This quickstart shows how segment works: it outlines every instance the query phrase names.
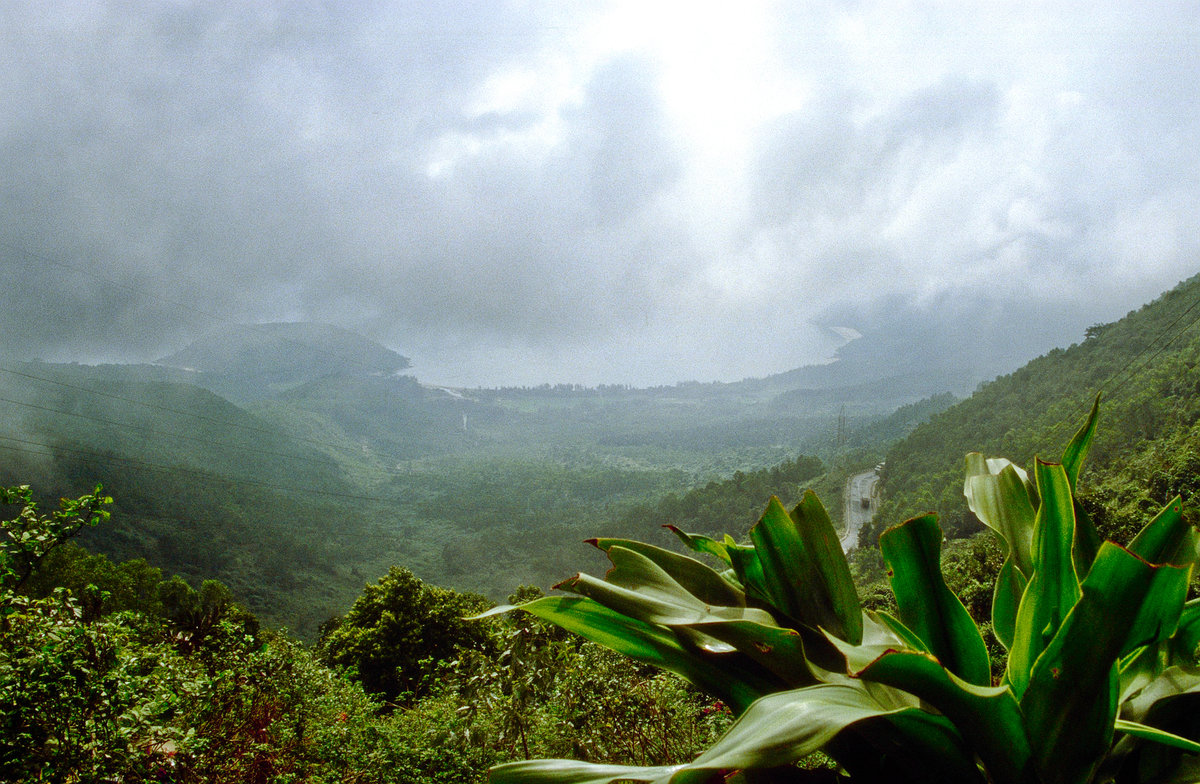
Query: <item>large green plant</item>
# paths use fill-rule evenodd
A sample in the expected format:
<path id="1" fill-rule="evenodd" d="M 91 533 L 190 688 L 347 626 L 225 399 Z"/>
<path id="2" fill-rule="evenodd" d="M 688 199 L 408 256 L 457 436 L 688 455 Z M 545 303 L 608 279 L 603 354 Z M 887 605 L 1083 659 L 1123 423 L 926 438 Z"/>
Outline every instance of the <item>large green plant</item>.
<path id="1" fill-rule="evenodd" d="M 747 781 L 803 781 L 809 775 L 792 763 L 820 748 L 840 765 L 840 778 L 854 782 L 990 782 L 994 784 L 1139 784 L 1200 781 L 1200 672 L 1193 657 L 1200 637 L 1200 604 L 1184 600 L 1200 550 L 1200 536 L 1183 520 L 1179 498 L 1170 502 L 1127 547 L 1101 541 L 1074 499 L 1074 487 L 1095 428 L 1096 408 L 1058 463 L 1036 461 L 1032 480 L 1010 462 L 968 455 L 965 491 L 973 512 L 1000 536 L 1007 558 L 996 582 L 992 622 L 1009 655 L 1001 683 L 994 684 L 981 632 L 940 574 L 941 532 L 933 515 L 912 519 L 885 532 L 880 540 L 899 616 L 862 610 L 836 533 L 821 503 L 809 492 L 791 512 L 773 498 L 745 545 L 675 531 L 688 547 L 722 562 L 720 573 L 691 557 L 630 540 L 595 539 L 614 564 L 603 580 L 581 574 L 559 586 L 575 595 L 540 598 L 520 608 L 644 662 L 678 673 L 728 703 L 740 716 L 721 740 L 687 764 L 651 767 L 600 765 L 568 760 L 534 760 L 495 767 L 492 784 L 531 782 L 594 784 L 622 781 L 686 784 L 721 780 L 718 774 L 736 771 Z"/>

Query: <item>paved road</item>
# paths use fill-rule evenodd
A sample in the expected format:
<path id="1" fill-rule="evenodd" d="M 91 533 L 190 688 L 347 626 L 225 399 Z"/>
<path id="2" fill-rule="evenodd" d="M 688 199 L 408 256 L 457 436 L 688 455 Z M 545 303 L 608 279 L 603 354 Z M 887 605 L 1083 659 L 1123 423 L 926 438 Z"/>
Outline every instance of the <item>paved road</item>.
<path id="1" fill-rule="evenodd" d="M 857 546 L 859 532 L 863 525 L 870 521 L 878 507 L 877 486 L 879 478 L 877 471 L 872 470 L 854 475 L 848 479 L 844 491 L 844 520 L 846 527 L 846 532 L 841 539 L 842 550 L 848 553 Z"/>

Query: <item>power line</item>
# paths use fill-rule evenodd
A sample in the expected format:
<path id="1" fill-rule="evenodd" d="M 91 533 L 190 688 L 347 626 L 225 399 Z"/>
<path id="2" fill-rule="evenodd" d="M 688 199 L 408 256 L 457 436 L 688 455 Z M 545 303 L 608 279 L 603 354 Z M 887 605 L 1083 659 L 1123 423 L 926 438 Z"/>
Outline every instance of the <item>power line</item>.
<path id="1" fill-rule="evenodd" d="M 295 455 L 267 450 L 226 442 L 210 440 L 188 435 L 163 431 L 147 426 L 121 422 L 74 412 L 65 411 L 35 404 L 14 400 L 0 396 L 0 402 L 21 406 L 26 408 L 78 418 L 124 429 L 134 429 L 153 434 L 171 437 L 212 446 L 225 447 L 251 453 L 297 460 L 335 468 L 339 467 L 336 463 L 330 460 Z"/>
<path id="2" fill-rule="evenodd" d="M 280 431 L 233 422 L 84 387 L 53 379 L 0 367 L 0 371 L 15 376 L 69 388 L 79 391 L 195 418 L 233 428 L 239 428 L 261 433 L 280 433 Z M 80 266 L 0 240 L 0 247 L 24 256 L 21 260 L 28 265 L 30 259 L 85 275 L 106 283 L 117 285 L 111 278 Z M 230 320 L 188 304 L 152 295 L 148 298 L 202 315 L 213 322 L 234 325 Z M 320 347 L 299 341 L 286 336 L 275 336 L 282 342 L 294 345 L 297 349 L 312 354 L 322 355 L 334 361 L 342 361 L 340 357 Z M 342 452 L 346 445 L 300 436 L 287 435 L 291 439 Z M 161 433 L 204 443 L 246 449 L 235 445 L 188 436 Z M 332 465 L 336 464 L 297 455 L 263 452 L 282 457 Z M 109 420 L 96 420 L 112 426 L 131 426 Z M 388 475 L 400 475 L 393 469 L 382 467 L 381 471 Z M 61 412 L 56 412 L 89 419 L 94 419 L 84 415 Z M 205 387 L 179 382 L 200 389 Z M 7 400 L 18 405 L 29 405 L 15 401 Z"/>
<path id="3" fill-rule="evenodd" d="M 1138 365 L 1138 361 L 1153 349 L 1162 340 L 1189 314 L 1200 306 L 1200 293 L 1197 298 L 1178 316 L 1158 332 L 1155 338 L 1119 369 L 1110 374 L 1091 397 L 1097 395 L 1104 395 L 1102 399 L 1113 400 L 1121 390 L 1166 350 L 1200 321 L 1200 312 L 1172 335 L 1148 357 Z M 1057 438 L 1060 431 L 1073 425 L 1073 419 L 1064 419 L 1051 430 L 1051 439 Z M 1115 382 L 1115 386 L 1105 395 L 1105 390 Z M 1090 407 L 1090 401 L 1083 402 Z"/>
<path id="4" fill-rule="evenodd" d="M 1116 386 L 1118 390 L 1164 351 L 1168 347 L 1200 320 L 1200 313 L 1174 335 L 1140 366 L 1133 367 L 1134 363 L 1149 350 L 1171 329 L 1193 310 L 1200 306 L 1200 295 L 1198 298 L 1173 321 L 1163 329 L 1157 337 L 1149 345 L 1136 355 L 1133 360 L 1123 369 L 1129 371 L 1129 377 L 1123 380 Z M 1098 391 L 1102 393 L 1112 377 Z M 1113 377 L 1119 377 L 1119 373 Z"/>
<path id="5" fill-rule="evenodd" d="M 39 381 L 87 393 L 154 409 L 191 417 L 212 423 L 264 434 L 277 434 L 278 431 L 263 427 L 257 427 L 243 423 L 239 423 L 184 410 L 106 392 L 14 370 L 0 366 L 0 372 L 31 380 Z M 289 436 L 294 439 L 322 446 L 334 446 L 331 444 L 299 436 Z M 203 387 L 186 385 L 194 389 L 207 391 Z"/>
<path id="6" fill-rule="evenodd" d="M 152 403 L 31 374 L 0 367 L 0 372 L 35 381 L 39 381 L 148 408 L 191 417 L 230 428 L 283 437 L 340 452 L 346 449 L 346 445 L 292 434 L 282 430 L 254 426 Z M 118 422 L 73 412 L 61 411 L 0 397 L 0 401 L 104 423 L 112 426 L 145 429 L 159 434 L 182 438 L 215 446 L 224 446 L 339 468 L 343 466 L 332 460 L 324 460 L 287 453 L 260 450 L 229 443 L 155 430 L 146 426 Z M 377 465 L 374 469 L 385 476 L 396 477 L 407 475 L 391 467 Z M 209 391 L 202 387 L 180 383 L 190 389 Z M 215 398 L 231 405 L 226 399 L 212 393 Z M 379 455 L 381 459 L 394 460 L 391 455 Z"/>
<path id="7" fill-rule="evenodd" d="M 292 434 L 279 429 L 260 427 L 209 416 L 102 391 L 28 373 L 16 371 L 9 368 L 0 367 L 0 373 L 6 373 L 26 379 L 43 382 L 148 408 L 196 418 L 203 421 L 245 431 L 277 436 L 281 435 L 291 440 L 306 443 L 340 452 L 346 450 L 346 445 Z M 339 467 L 336 462 L 319 460 L 292 454 L 266 452 L 278 456 Z M 216 442 L 192 436 L 183 436 L 176 434 L 166 434 L 209 444 L 245 448 L 223 442 Z M 381 473 L 391 476 L 402 476 L 400 472 L 388 467 L 377 467 Z M 179 382 L 180 386 L 207 392 L 205 387 Z M 217 399 L 230 405 L 235 405 L 219 395 L 209 392 Z M 58 411 L 64 414 L 90 419 L 87 415 Z M 97 419 L 108 424 L 126 426 L 121 423 Z M 19 405 L 31 405 L 1 398 L 0 399 Z M 131 427 L 144 427 L 137 425 L 127 425 Z"/>
<path id="8" fill-rule="evenodd" d="M 93 270 L 82 267 L 45 254 L 39 253 L 0 239 L 0 248 L 23 255 L 25 259 L 18 259 L 18 263 L 23 263 L 27 266 L 32 266 L 30 260 L 40 262 L 85 275 L 101 282 L 113 285 L 122 285 L 110 277 L 98 273 Z M 171 306 L 195 313 L 210 319 L 228 323 L 226 319 L 221 318 L 196 307 L 191 303 L 180 300 L 169 300 L 161 296 L 151 295 L 150 298 Z"/>
<path id="9" fill-rule="evenodd" d="M 166 472 L 173 475 L 181 473 L 190 474 L 208 481 L 218 480 L 237 485 L 245 485 L 274 490 L 293 495 L 315 495 L 389 505 L 394 505 L 399 499 L 323 490 L 311 487 L 292 487 L 248 479 L 241 479 L 180 466 L 169 466 L 138 459 L 111 455 L 85 450 L 53 445 L 31 440 L 18 438 L 12 436 L 0 435 L 0 440 L 51 450 L 50 452 L 38 452 L 8 445 L 0 444 L 0 448 L 54 457 L 64 453 L 74 454 L 109 462 L 119 462 L 141 467 L 149 470 Z"/>

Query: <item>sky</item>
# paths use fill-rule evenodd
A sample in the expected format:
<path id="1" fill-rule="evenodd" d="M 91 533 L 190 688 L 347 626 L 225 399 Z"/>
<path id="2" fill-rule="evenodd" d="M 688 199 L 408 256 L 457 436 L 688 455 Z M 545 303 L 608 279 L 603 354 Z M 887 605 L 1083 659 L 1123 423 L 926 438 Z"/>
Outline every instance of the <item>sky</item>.
<path id="1" fill-rule="evenodd" d="M 649 385 L 759 377 L 858 351 L 910 368 L 955 358 L 985 376 L 1082 339 L 1087 325 L 1114 320 L 1200 270 L 1200 46 L 1200 4 L 1193 2 L 875 2 L 654 2 L 442 0 L 435 2 L 55 2 L 0 3 L 0 355 L 61 361 L 148 361 L 178 350 L 202 333 L 238 322 L 317 321 L 352 329 L 408 356 L 421 381 L 461 387 L 557 383 Z"/>

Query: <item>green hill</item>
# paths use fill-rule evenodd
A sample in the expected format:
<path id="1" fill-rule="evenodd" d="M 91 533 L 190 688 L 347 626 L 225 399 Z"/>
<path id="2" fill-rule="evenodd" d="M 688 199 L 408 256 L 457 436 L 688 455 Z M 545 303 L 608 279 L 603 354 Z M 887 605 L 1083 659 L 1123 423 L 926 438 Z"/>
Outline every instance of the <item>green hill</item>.
<path id="1" fill-rule="evenodd" d="M 920 384 L 867 381 L 850 365 L 727 384 L 686 383 L 655 388 L 551 386 L 473 390 L 432 387 L 397 372 L 408 360 L 357 335 L 310 324 L 235 327 L 153 364 L 88 366 L 33 363 L 0 367 L 0 482 L 33 485 L 43 498 L 69 494 L 100 481 L 117 501 L 111 526 L 87 536 L 87 545 L 116 559 L 143 557 L 194 582 L 215 576 L 267 622 L 310 637 L 322 621 L 344 610 L 365 583 L 399 563 L 430 582 L 504 598 L 520 583 L 549 586 L 593 556 L 582 540 L 607 533 L 653 537 L 662 521 L 719 528 L 720 517 L 734 516 L 740 526 L 770 492 L 795 497 L 797 455 L 817 455 L 835 468 L 821 487 L 836 517 L 842 472 L 878 463 L 880 447 L 950 401 L 945 395 L 918 402 Z"/>
<path id="2" fill-rule="evenodd" d="M 270 323 L 254 325 L 234 325 L 209 334 L 179 351 L 158 360 L 157 365 L 186 369 L 206 378 L 198 378 L 192 382 L 246 395 L 261 396 L 282 388 L 330 375 L 392 375 L 410 366 L 408 359 L 366 338 L 334 326 L 310 323 Z"/>
<path id="3" fill-rule="evenodd" d="M 1118 530 L 1138 508 L 1164 502 L 1178 492 L 1188 497 L 1199 483 L 1194 469 L 1200 466 L 1200 374 L 1200 279 L 1197 275 L 1117 322 L 1090 326 L 1083 342 L 1041 356 L 1013 373 L 982 385 L 971 397 L 931 418 L 888 451 L 883 477 L 885 499 L 870 537 L 876 537 L 882 528 L 924 511 L 937 510 L 950 535 L 977 530 L 978 523 L 967 509 L 962 494 L 964 448 L 1023 462 L 1035 454 L 1055 460 L 1099 392 L 1103 397 L 1099 431 L 1087 464 L 1084 487 L 1101 523 Z"/>

